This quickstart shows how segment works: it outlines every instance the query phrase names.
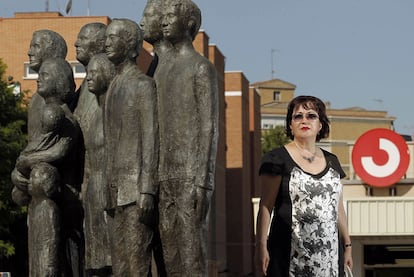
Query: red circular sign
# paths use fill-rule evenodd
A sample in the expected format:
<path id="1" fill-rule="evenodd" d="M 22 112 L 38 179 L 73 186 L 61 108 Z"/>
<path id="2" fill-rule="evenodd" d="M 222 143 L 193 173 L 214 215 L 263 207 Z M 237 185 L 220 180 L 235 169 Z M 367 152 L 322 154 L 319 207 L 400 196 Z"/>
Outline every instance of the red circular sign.
<path id="1" fill-rule="evenodd" d="M 387 187 L 397 182 L 405 175 L 409 165 L 410 159 L 409 150 L 406 142 L 403 137 L 393 131 L 387 129 L 377 128 L 369 131 L 360 136 L 355 143 L 352 153 L 352 163 L 355 171 L 362 180 L 372 186 L 379 187 Z"/>

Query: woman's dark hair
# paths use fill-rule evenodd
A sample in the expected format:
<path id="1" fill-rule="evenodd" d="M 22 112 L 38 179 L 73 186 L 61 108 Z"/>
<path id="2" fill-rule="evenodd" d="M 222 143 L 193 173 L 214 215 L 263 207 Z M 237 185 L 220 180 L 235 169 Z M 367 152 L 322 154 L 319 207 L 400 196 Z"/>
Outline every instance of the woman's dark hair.
<path id="1" fill-rule="evenodd" d="M 329 124 L 330 122 L 326 114 L 326 109 L 325 105 L 319 98 L 312 96 L 299 96 L 293 99 L 292 99 L 288 106 L 285 129 L 286 134 L 289 138 L 293 140 L 294 136 L 290 128 L 291 123 L 293 114 L 293 111 L 301 106 L 303 106 L 305 110 L 311 109 L 315 110 L 318 114 L 322 127 L 318 134 L 317 133 L 316 141 L 320 141 L 320 140 L 329 136 L 330 129 Z"/>

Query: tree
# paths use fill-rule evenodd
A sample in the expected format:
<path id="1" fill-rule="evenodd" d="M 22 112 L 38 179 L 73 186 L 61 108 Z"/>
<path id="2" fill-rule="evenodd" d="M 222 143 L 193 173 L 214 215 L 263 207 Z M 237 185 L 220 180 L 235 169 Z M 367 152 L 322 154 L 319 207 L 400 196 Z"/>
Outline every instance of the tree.
<path id="1" fill-rule="evenodd" d="M 285 129 L 283 126 L 277 126 L 273 128 L 266 130 L 262 133 L 261 146 L 262 144 L 262 152 L 263 154 L 271 150 L 284 145 L 290 141 L 290 139 L 286 136 Z"/>
<path id="2" fill-rule="evenodd" d="M 16 245 L 22 245 L 22 241 L 27 239 L 20 237 L 21 233 L 21 228 L 26 228 L 20 224 L 25 224 L 26 212 L 26 208 L 17 206 L 11 199 L 11 192 L 13 185 L 11 181 L 11 173 L 14 167 L 16 159 L 27 143 L 27 136 L 26 132 L 27 126 L 27 104 L 25 101 L 25 92 L 18 95 L 13 94 L 13 88 L 8 86 L 8 84 L 4 77 L 6 66 L 0 58 L 0 268 L 5 269 L 5 264 L 9 258 L 16 254 Z"/>

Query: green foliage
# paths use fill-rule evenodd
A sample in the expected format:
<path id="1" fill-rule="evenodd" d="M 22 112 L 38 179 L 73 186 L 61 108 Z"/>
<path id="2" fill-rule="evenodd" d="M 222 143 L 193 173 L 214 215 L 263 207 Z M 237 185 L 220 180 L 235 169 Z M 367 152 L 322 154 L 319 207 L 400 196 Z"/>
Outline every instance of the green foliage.
<path id="1" fill-rule="evenodd" d="M 17 222 L 26 216 L 26 209 L 18 206 L 11 200 L 11 191 L 13 186 L 11 180 L 11 173 L 14 167 L 16 159 L 27 143 L 26 125 L 27 119 L 27 107 L 24 101 L 24 92 L 20 95 L 14 95 L 12 89 L 8 88 L 8 84 L 5 80 L 4 75 L 7 66 L 0 60 L 0 239 L 0 260 L 5 257 L 9 257 L 15 254 L 15 242 L 19 240 L 15 235 L 15 230 L 13 230 Z"/>
<path id="2" fill-rule="evenodd" d="M 283 126 L 277 126 L 274 128 L 263 131 L 262 136 L 261 142 L 262 148 L 262 152 L 263 154 L 272 150 L 276 148 L 284 145 L 290 141 L 290 139 L 286 136 L 285 129 Z"/>
<path id="3" fill-rule="evenodd" d="M 14 246 L 10 243 L 5 242 L 1 240 L 0 241 L 0 256 L 9 257 L 15 254 L 15 250 Z"/>

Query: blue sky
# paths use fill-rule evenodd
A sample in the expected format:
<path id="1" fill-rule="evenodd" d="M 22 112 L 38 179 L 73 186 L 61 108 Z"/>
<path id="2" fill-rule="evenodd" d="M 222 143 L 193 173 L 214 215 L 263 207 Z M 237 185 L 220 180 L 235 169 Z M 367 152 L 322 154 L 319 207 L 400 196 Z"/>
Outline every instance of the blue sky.
<path id="1" fill-rule="evenodd" d="M 297 85 L 296 94 L 310 94 L 331 102 L 332 108 L 344 108 L 357 106 L 367 109 L 388 111 L 389 115 L 397 117 L 395 122 L 396 132 L 413 135 L 414 131 L 414 44 L 414 1 L 410 0 L 263 0 L 195 0 L 204 14 L 202 27 L 210 37 L 210 42 L 216 44 L 226 57 L 226 71 L 242 70 L 249 81 L 254 82 L 278 78 Z M 72 16 L 87 16 L 89 6 L 90 15 L 107 15 L 112 18 L 129 18 L 139 22 L 146 0 L 73 0 Z M 15 12 L 45 10 L 47 0 L 0 0 L 0 17 L 12 17 Z M 49 11 L 59 10 L 64 14 L 67 0 L 49 0 Z"/>

